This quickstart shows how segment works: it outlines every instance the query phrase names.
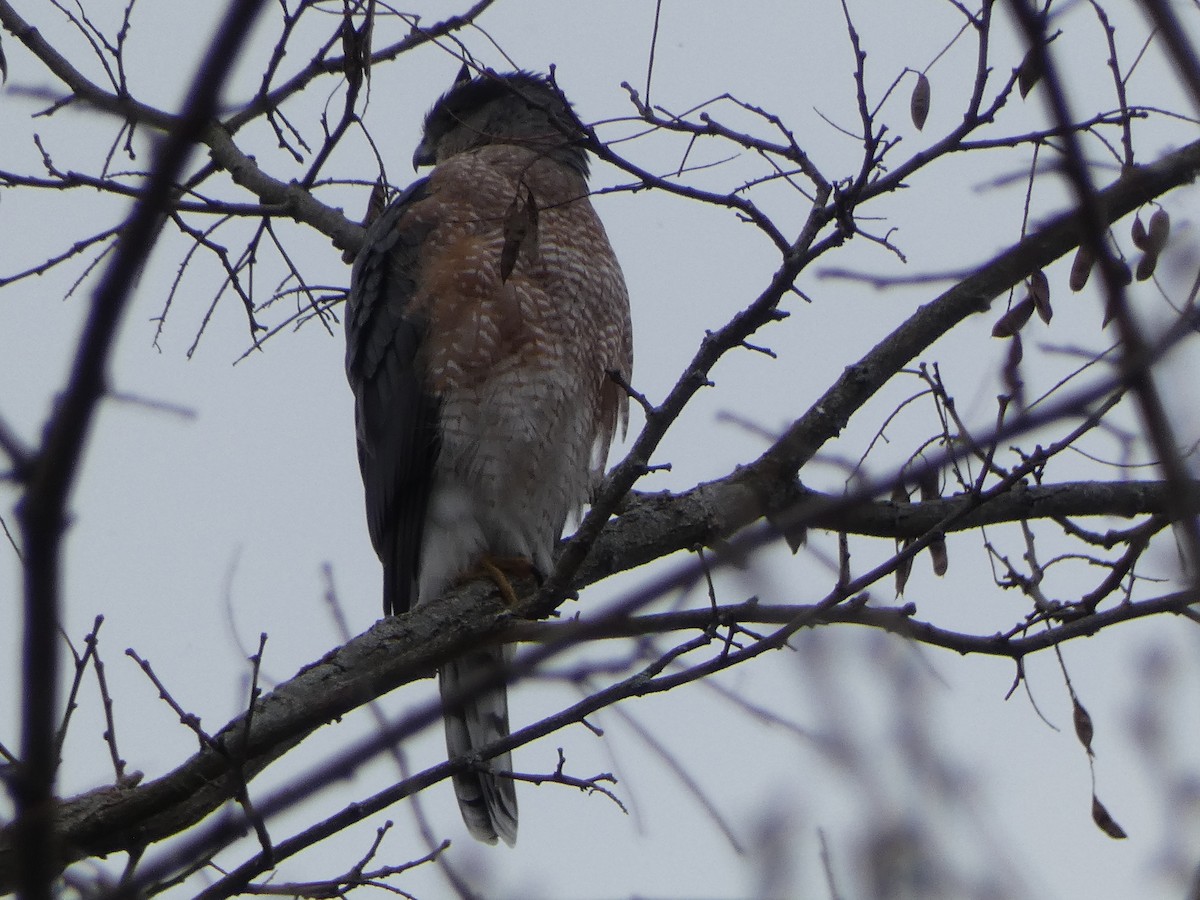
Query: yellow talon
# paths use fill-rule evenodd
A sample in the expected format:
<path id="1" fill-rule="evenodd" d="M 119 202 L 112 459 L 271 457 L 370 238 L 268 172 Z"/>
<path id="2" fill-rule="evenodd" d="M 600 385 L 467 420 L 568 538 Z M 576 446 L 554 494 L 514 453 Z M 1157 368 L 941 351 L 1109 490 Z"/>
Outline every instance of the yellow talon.
<path id="1" fill-rule="evenodd" d="M 514 590 L 507 576 L 501 569 L 497 562 L 488 557 L 484 557 L 479 564 L 484 573 L 492 579 L 498 588 L 505 603 L 510 609 L 516 607 L 518 599 Z"/>
<path id="2" fill-rule="evenodd" d="M 511 608 L 515 608 L 518 602 L 518 597 L 509 579 L 509 575 L 526 578 L 534 574 L 534 567 L 529 559 L 522 557 L 500 557 L 484 555 L 472 569 L 462 575 L 458 582 L 462 583 L 482 577 L 488 577 L 497 587 L 505 604 Z"/>

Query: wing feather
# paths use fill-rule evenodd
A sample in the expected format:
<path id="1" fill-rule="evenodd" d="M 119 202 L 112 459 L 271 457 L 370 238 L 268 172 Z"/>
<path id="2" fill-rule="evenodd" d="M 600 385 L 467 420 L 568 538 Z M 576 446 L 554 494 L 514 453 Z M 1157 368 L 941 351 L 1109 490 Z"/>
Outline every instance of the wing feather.
<path id="1" fill-rule="evenodd" d="M 368 527 L 371 540 L 384 568 L 384 612 L 391 615 L 409 610 L 415 599 L 421 540 L 433 469 L 439 449 L 437 400 L 429 391 L 419 358 L 427 327 L 424 317 L 411 308 L 418 284 L 422 245 L 433 227 L 413 213 L 414 207 L 428 196 L 428 179 L 421 179 L 401 194 L 368 229 L 364 244 L 354 264 L 345 323 L 347 339 L 346 373 L 354 394 L 358 458 L 364 484 Z"/>

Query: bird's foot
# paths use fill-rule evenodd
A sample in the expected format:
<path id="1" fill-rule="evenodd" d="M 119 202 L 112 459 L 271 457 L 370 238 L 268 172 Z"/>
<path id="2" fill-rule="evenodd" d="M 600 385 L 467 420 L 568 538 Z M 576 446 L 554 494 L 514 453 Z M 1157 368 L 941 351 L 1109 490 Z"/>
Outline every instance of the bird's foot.
<path id="1" fill-rule="evenodd" d="M 482 557 L 474 568 L 465 574 L 461 580 L 466 581 L 485 576 L 495 583 L 506 605 L 514 609 L 518 602 L 518 598 L 510 580 L 510 576 L 517 578 L 528 578 L 537 574 L 532 561 L 524 557 L 501 557 L 488 554 Z"/>

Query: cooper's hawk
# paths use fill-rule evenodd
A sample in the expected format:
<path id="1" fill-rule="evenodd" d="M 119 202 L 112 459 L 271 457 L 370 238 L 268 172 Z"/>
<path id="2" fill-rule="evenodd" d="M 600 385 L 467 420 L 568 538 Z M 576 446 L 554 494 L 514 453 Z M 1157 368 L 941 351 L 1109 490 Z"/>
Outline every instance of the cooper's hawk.
<path id="1" fill-rule="evenodd" d="M 428 177 L 412 184 L 372 223 L 354 266 L 346 318 L 347 372 L 355 397 L 358 450 L 371 539 L 384 568 L 384 613 L 395 615 L 436 599 L 459 578 L 497 561 L 526 560 L 542 576 L 549 573 L 565 521 L 584 504 L 601 473 L 614 432 L 625 424 L 628 398 L 609 372 L 630 378 L 632 361 L 629 307 L 624 280 L 607 236 L 587 196 L 588 161 L 581 127 L 565 98 L 547 78 L 526 72 L 469 74 L 465 66 L 454 85 L 429 111 L 413 164 L 436 166 Z M 482 841 L 515 843 L 518 811 L 513 781 L 493 773 L 512 770 L 510 754 L 454 779 L 459 805 L 471 833 Z M 475 752 L 508 732 L 507 697 L 503 685 L 444 713 L 450 757 Z M 502 670 L 506 654 L 499 648 L 474 648 L 440 670 L 443 699 L 479 672 Z"/>

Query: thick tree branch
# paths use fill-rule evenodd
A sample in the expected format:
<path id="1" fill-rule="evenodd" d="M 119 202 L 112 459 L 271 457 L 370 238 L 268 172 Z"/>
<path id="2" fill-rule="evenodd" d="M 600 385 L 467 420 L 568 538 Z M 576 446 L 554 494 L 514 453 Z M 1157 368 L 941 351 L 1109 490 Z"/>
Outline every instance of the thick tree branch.
<path id="1" fill-rule="evenodd" d="M 240 781 L 237 771 L 248 781 L 319 727 L 402 684 L 433 675 L 437 667 L 465 646 L 475 644 L 501 629 L 509 614 L 491 594 L 491 585 L 477 585 L 460 591 L 442 603 L 422 607 L 419 614 L 386 619 L 266 695 L 255 706 L 248 736 L 243 715 L 231 722 L 214 736 L 215 749 L 204 749 L 169 774 L 135 787 L 106 787 L 59 805 L 56 819 L 63 857 L 59 862 L 126 849 L 139 848 L 176 833 L 197 822 L 230 798 Z M 0 831 L 0 892 L 11 888 L 19 864 L 11 827 Z"/>
<path id="2" fill-rule="evenodd" d="M 57 822 L 69 859 L 140 847 L 179 832 L 202 819 L 231 797 L 240 783 L 235 766 L 248 781 L 318 728 L 400 685 L 431 676 L 439 665 L 462 649 L 513 628 L 511 616 L 494 595 L 494 587 L 476 584 L 404 616 L 386 619 L 281 685 L 255 705 L 249 737 L 245 736 L 245 716 L 228 723 L 213 739 L 220 751 L 204 750 L 167 775 L 135 787 L 109 787 L 63 802 Z M 580 574 L 579 587 L 676 550 L 706 543 L 729 533 L 730 524 L 711 503 L 710 486 L 701 486 L 682 495 L 643 495 L 605 530 Z M 1017 489 L 964 516 L 955 526 L 965 530 L 983 524 L 1065 516 L 1159 514 L 1167 507 L 1164 482 L 1105 485 L 1085 483 Z M 912 619 L 910 611 L 853 606 L 824 608 L 816 623 L 850 622 L 901 632 L 915 639 L 961 651 L 1018 656 L 1053 645 L 1060 639 L 1088 634 L 1131 616 L 1121 615 L 1071 622 L 1069 630 L 1032 636 L 1024 643 L 987 636 L 958 635 Z M 822 523 L 866 534 L 891 537 L 921 534 L 974 498 L 958 497 L 920 504 L 875 503 L 840 514 L 837 522 Z M 15 865 L 11 831 L 0 831 L 0 890 L 10 884 Z M 1178 599 L 1158 605 L 1137 605 L 1137 616 L 1177 610 Z M 780 616 L 741 606 L 748 622 L 775 623 Z M 619 634 L 625 625 L 602 623 L 596 637 Z M 690 627 L 700 620 L 688 611 L 677 627 Z M 518 625 L 514 634 L 519 639 L 526 625 Z M 808 608 L 785 607 L 795 614 Z"/>
<path id="3" fill-rule="evenodd" d="M 310 225 L 319 232 L 328 236 L 337 248 L 356 253 L 365 231 L 362 226 L 347 219 L 340 209 L 328 206 L 315 199 L 309 191 L 296 184 L 282 181 L 265 173 L 254 159 L 240 149 L 225 126 L 215 123 L 206 130 L 203 140 L 208 147 L 212 158 L 220 168 L 227 171 L 235 182 L 257 196 L 262 203 L 279 207 L 298 222 Z"/>
<path id="4" fill-rule="evenodd" d="M 1180 541 L 1194 576 L 1200 565 L 1200 527 L 1189 512 L 1194 500 L 1186 494 L 1189 481 L 1187 467 L 1178 450 L 1173 427 L 1151 368 L 1142 362 L 1147 355 L 1148 343 L 1129 305 L 1117 264 L 1105 241 L 1106 228 L 1115 220 L 1110 217 L 1111 205 L 1095 188 L 1079 137 L 1072 131 L 1062 137 L 1065 175 L 1076 197 L 1083 246 L 1099 262 L 1106 301 L 1106 314 L 1112 321 L 1120 338 L 1122 375 L 1132 390 L 1144 423 L 1144 429 L 1163 475 L 1177 487 L 1176 503 L 1171 513 L 1178 526 Z M 1055 121 L 1063 125 L 1073 120 L 1064 85 L 1058 76 L 1058 62 L 1048 49 L 1044 18 L 1028 0 L 1013 0 L 1010 4 L 1030 46 L 1030 52 L 1045 75 L 1047 105 Z"/>
<path id="5" fill-rule="evenodd" d="M 708 543 L 737 531 L 771 508 L 800 499 L 794 473 L 902 366 L 971 313 L 986 309 L 994 296 L 1077 245 L 1079 237 L 1073 214 L 1063 214 L 924 307 L 855 365 L 761 459 L 723 479 L 672 498 L 643 498 L 620 517 L 588 553 L 585 568 L 558 589 L 560 598 L 572 584 L 582 584 L 684 548 Z M 384 669 L 354 672 L 365 647 L 352 644 L 335 653 L 337 662 L 287 689 L 288 699 L 311 682 L 329 689 L 290 715 L 278 711 L 294 702 L 270 695 L 270 708 L 256 712 L 251 744 L 230 757 L 243 760 L 248 778 L 321 724 L 383 692 L 434 669 L 452 646 L 466 646 L 495 633 L 503 625 L 492 615 L 447 606 L 420 611 L 419 621 L 406 624 L 428 634 L 429 616 L 439 619 L 433 631 L 441 640 L 389 648 Z M 104 852 L 129 841 L 128 830 L 139 824 L 140 840 L 158 840 L 200 819 L 226 798 L 233 779 L 220 776 L 229 769 L 229 760 L 202 754 L 172 774 L 142 787 L 104 796 L 100 811 L 79 801 L 64 808 L 63 833 L 72 846 L 71 854 Z M 1010 509 L 1015 516 L 1161 513 L 1164 489 L 1155 485 L 1067 486 L 1012 491 L 964 517 L 963 522 L 1005 521 Z M 1113 222 L 1142 203 L 1192 179 L 1200 167 L 1200 141 L 1125 175 L 1102 193 L 1108 220 Z M 913 504 L 907 510 L 887 504 L 864 505 L 820 524 L 868 534 L 917 535 L 968 499 L 950 499 L 934 504 Z M 734 329 L 739 340 L 769 318 L 771 309 L 797 269 L 784 266 L 756 309 L 738 320 Z M 671 412 L 704 383 L 704 367 L 694 366 L 682 389 L 659 408 L 668 424 Z M 628 485 L 638 476 L 661 435 L 656 433 L 626 461 Z M 12 861 L 11 848 L 0 846 L 0 885 Z M 722 334 L 717 334 L 701 351 L 716 359 Z M 241 739 L 236 722 L 222 735 L 227 742 Z M 596 535 L 574 545 L 585 552 Z M 341 676 L 326 684 L 335 671 L 350 678 L 349 686 Z M 599 535 L 602 517 L 591 525 Z M 384 634 L 394 625 L 381 623 Z"/>
<path id="6" fill-rule="evenodd" d="M 1164 481 L 1147 482 L 1082 482 L 1032 486 L 1019 485 L 970 511 L 978 502 L 973 495 L 957 495 L 923 503 L 899 503 L 888 500 L 844 505 L 842 498 L 797 486 L 790 493 L 790 501 L 805 509 L 804 525 L 848 534 L 901 540 L 915 539 L 951 519 L 947 532 L 971 531 L 982 526 L 1026 520 L 1097 516 L 1130 517 L 1163 513 L 1168 508 L 1170 488 Z M 579 574 L 579 584 L 587 584 L 678 551 L 715 544 L 744 526 L 745 509 L 754 505 L 755 497 L 732 476 L 679 493 L 639 494 L 601 536 Z"/>
<path id="7" fill-rule="evenodd" d="M 952 631 L 916 618 L 917 603 L 883 606 L 849 603 L 828 608 L 816 605 L 771 605 L 750 601 L 738 604 L 647 615 L 607 621 L 588 630 L 591 639 L 616 639 L 736 626 L 783 625 L 808 617 L 815 624 L 853 624 L 895 633 L 927 645 L 936 646 L 962 654 L 975 654 L 1008 657 L 1016 660 L 1076 638 L 1092 636 L 1116 624 L 1148 616 L 1183 612 L 1200 598 L 1196 591 L 1190 590 L 1125 604 L 1097 613 L 1060 622 L 1049 620 L 1029 625 L 1019 633 L 1010 632 L 981 635 Z M 522 623 L 512 628 L 513 637 L 524 642 L 557 641 L 572 623 Z"/>
<path id="8" fill-rule="evenodd" d="M 675 519 L 678 527 L 632 538 L 632 550 L 642 564 L 665 554 L 725 537 L 770 512 L 792 508 L 804 500 L 823 501 L 806 506 L 805 515 L 817 515 L 820 526 L 853 532 L 859 529 L 854 520 L 840 521 L 847 507 L 796 485 L 796 474 L 894 374 L 970 315 L 987 310 L 992 299 L 1079 245 L 1080 236 L 1075 213 L 1063 213 L 923 307 L 857 362 L 757 460 L 718 481 L 710 482 L 669 500 L 658 498 L 639 510 L 636 505 L 623 516 L 646 515 L 671 519 L 677 507 L 687 510 Z M 1153 165 L 1132 169 L 1100 193 L 1107 222 L 1114 222 L 1144 203 L 1194 179 L 1200 168 L 1200 141 L 1167 155 Z M 640 442 L 622 466 L 647 466 L 650 453 L 639 452 Z M 886 517 L 885 506 L 854 504 L 850 516 L 875 509 L 874 516 Z M 599 546 L 587 565 L 598 565 L 608 551 Z M 984 524 L 985 508 L 965 520 Z M 1130 509 L 1134 498 L 1124 494 L 1121 508 Z M 814 507 L 828 509 L 829 513 L 809 512 Z M 885 532 L 894 537 L 912 537 L 898 532 Z M 1133 509 L 1133 513 L 1162 510 Z M 688 375 L 698 372 L 694 363 Z"/>
<path id="9" fill-rule="evenodd" d="M 835 384 L 760 457 L 740 472 L 738 477 L 759 494 L 766 509 L 774 492 L 787 489 L 798 470 L 846 425 L 852 415 L 899 370 L 970 315 L 987 310 L 993 299 L 1080 245 L 1081 233 L 1078 215 L 1073 211 L 1061 214 L 1011 248 L 981 267 L 978 271 L 922 307 L 856 363 L 849 365 Z M 1151 200 L 1195 179 L 1200 170 L 1200 142 L 1194 142 L 1146 166 L 1133 168 L 1096 195 L 1105 222 L 1111 224 Z"/>
<path id="10" fill-rule="evenodd" d="M 798 165 L 816 187 L 808 219 L 792 238 L 740 191 L 707 191 L 654 176 L 595 140 L 592 150 L 649 186 L 730 208 L 762 229 L 780 252 L 779 267 L 744 310 L 704 340 L 678 382 L 658 407 L 646 401 L 647 424 L 538 594 L 530 584 L 520 614 L 548 616 L 573 590 L 673 553 L 732 541 L 743 550 L 775 539 L 767 527 L 745 530 L 761 518 L 792 509 L 803 526 L 910 542 L 889 561 L 852 580 L 849 570 L 819 603 L 718 605 L 656 616 L 631 614 L 664 591 L 665 577 L 627 595 L 621 618 L 563 623 L 514 623 L 489 586 L 467 586 L 438 603 L 377 624 L 275 689 L 174 771 L 141 785 L 114 785 L 54 804 L 48 794 L 54 772 L 20 771 L 41 789 L 35 832 L 0 829 L 0 891 L 15 884 L 24 865 L 38 884 L 73 859 L 124 850 L 136 852 L 200 823 L 315 730 L 398 686 L 426 677 L 465 648 L 486 641 L 537 640 L 509 676 L 522 677 L 561 649 L 584 640 L 633 637 L 694 629 L 703 632 L 645 670 L 497 743 L 513 748 L 618 700 L 671 689 L 780 647 L 800 628 L 836 623 L 878 628 L 946 649 L 1015 659 L 1141 616 L 1187 612 L 1197 595 L 1181 593 L 1096 609 L 1135 579 L 1134 565 L 1171 513 L 1181 515 L 1180 498 L 1197 495 L 1192 482 L 1026 484 L 1029 467 L 1003 473 L 987 467 L 972 493 L 908 503 L 875 500 L 865 487 L 849 498 L 810 490 L 797 481 L 801 471 L 894 375 L 971 315 L 1040 268 L 1099 235 L 1110 224 L 1200 173 L 1200 141 L 1147 166 L 1130 168 L 1104 191 L 1088 192 L 1091 222 L 1084 228 L 1076 211 L 1061 214 L 927 304 L 856 362 L 753 463 L 679 494 L 630 494 L 666 434 L 722 358 L 768 323 L 784 318 L 783 303 L 810 262 L 853 236 L 855 206 L 903 186 L 906 177 L 948 154 L 992 145 L 964 139 L 1003 107 L 1017 80 L 1015 72 L 987 106 L 989 2 L 980 19 L 975 85 L 963 120 L 941 140 L 884 172 L 881 162 L 894 142 L 868 104 L 860 51 L 858 84 L 866 151 L 853 188 L 828 183 L 777 118 L 787 144 L 763 142 L 704 117 L 695 125 L 639 107 L 646 121 L 699 138 L 713 136 Z M 916 619 L 916 605 L 867 605 L 882 576 L 945 532 L 1038 519 L 1153 516 L 1098 545 L 1123 547 L 1117 560 L 1092 559 L 1105 573 L 1100 586 L 1065 610 L 1040 608 L 1005 634 L 964 634 Z M 259 116 L 270 116 L 282 143 L 280 104 L 326 74 L 345 76 L 345 59 L 329 56 L 337 41 L 331 36 L 297 75 L 271 90 L 294 18 L 277 45 L 259 94 L 221 123 L 209 108 L 201 118 L 170 115 L 93 84 L 1 0 L 0 21 L 71 91 L 59 107 L 79 102 L 169 133 L 172 152 L 181 138 L 207 147 L 211 158 L 187 182 L 155 180 L 147 190 L 96 177 L 93 186 L 136 197 L 140 216 L 121 241 L 150 244 L 162 209 L 287 217 L 308 225 L 353 254 L 362 241 L 363 229 L 298 185 L 272 176 L 233 137 Z M 22 513 L 33 554 L 27 562 L 29 611 L 45 598 L 26 655 L 30 710 L 53 696 L 54 653 L 39 655 L 53 635 L 57 544 L 67 497 L 93 408 L 104 389 L 105 360 L 124 300 L 108 279 L 102 284 L 67 393 L 52 419 L 44 448 L 26 449 L 0 424 L 0 446 L 29 490 Z M 475 762 L 457 758 L 429 769 L 276 847 L 297 849 Z M 440 712 L 432 700 L 407 714 L 404 721 L 363 741 L 321 777 L 337 779 L 379 749 L 434 721 Z M 182 203 L 180 198 L 221 170 L 264 204 Z M 681 670 L 666 666 L 716 640 L 716 631 L 757 624 L 781 627 Z M 428 30 L 419 29 L 371 57 L 377 63 L 468 24 L 492 4 L 486 0 Z M 189 833 L 171 849 L 217 846 L 248 827 L 234 807 L 230 815 Z M 267 851 L 213 888 L 222 897 L 276 861 Z M 1105 117 L 1070 123 L 1065 116 L 1053 129 L 999 141 L 1007 145 L 1080 132 Z M 1134 383 L 1155 362 L 1142 351 L 1102 389 Z M 272 812 L 306 795 L 317 781 L 294 783 L 270 796 Z M 671 570 L 676 583 L 693 584 L 701 568 L 686 560 Z M 128 276 L 138 256 L 118 251 L 111 270 Z M 1029 418 L 999 423 L 993 437 L 1029 427 Z M 0 180 L 41 187 L 44 180 L 0 173 Z M 1055 418 L 1094 408 L 1060 403 Z M 51 172 L 66 187 L 86 178 Z M 24 760 L 38 759 L 36 741 L 23 749 Z M 352 97 L 340 127 L 354 121 Z"/>

